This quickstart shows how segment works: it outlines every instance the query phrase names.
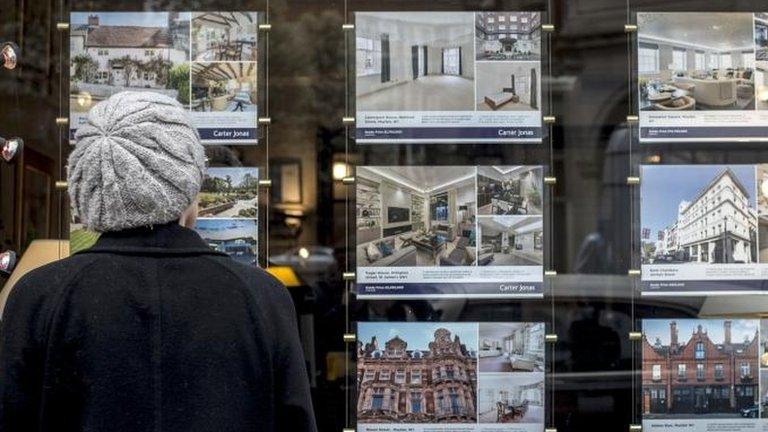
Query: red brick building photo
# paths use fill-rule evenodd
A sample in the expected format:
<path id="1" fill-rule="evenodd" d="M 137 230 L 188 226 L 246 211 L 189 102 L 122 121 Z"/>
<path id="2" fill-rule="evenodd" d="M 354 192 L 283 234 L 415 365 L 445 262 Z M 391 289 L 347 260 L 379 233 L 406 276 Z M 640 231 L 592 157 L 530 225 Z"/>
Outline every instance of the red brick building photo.
<path id="1" fill-rule="evenodd" d="M 476 423 L 477 373 L 476 326 L 473 335 L 475 340 L 468 344 L 463 343 L 459 335 L 451 331 L 453 326 L 468 326 L 464 324 L 450 324 L 435 330 L 417 327 L 420 323 L 407 323 L 414 327 L 386 341 L 383 347 L 379 346 L 379 336 L 370 336 L 367 343 L 358 342 L 357 363 L 357 378 L 358 388 L 357 419 L 359 423 Z M 424 335 L 427 331 L 433 336 L 427 343 Z M 402 326 L 406 323 L 386 323 Z M 366 323 L 369 327 L 375 324 Z"/>
<path id="2" fill-rule="evenodd" d="M 698 417 L 736 417 L 757 415 L 756 407 L 759 395 L 759 343 L 758 320 L 665 320 L 643 320 L 642 358 L 642 392 L 643 414 L 644 419 L 663 418 L 684 418 L 694 414 Z"/>

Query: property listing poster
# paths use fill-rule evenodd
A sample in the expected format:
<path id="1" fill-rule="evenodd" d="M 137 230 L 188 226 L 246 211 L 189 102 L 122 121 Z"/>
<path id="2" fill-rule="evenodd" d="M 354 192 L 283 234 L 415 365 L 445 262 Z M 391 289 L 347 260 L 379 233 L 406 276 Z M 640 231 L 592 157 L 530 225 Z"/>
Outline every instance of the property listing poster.
<path id="1" fill-rule="evenodd" d="M 360 322 L 357 331 L 357 432 L 497 432 L 543 432 L 545 415 L 545 324 L 540 322 L 496 323 Z"/>
<path id="2" fill-rule="evenodd" d="M 765 349 L 768 339 L 768 321 L 753 319 L 648 319 L 642 321 L 642 430 L 660 432 L 761 431 L 768 428 L 768 397 L 768 354 Z"/>
<path id="3" fill-rule="evenodd" d="M 97 103 L 120 91 L 142 91 L 162 93 L 175 99 L 187 108 L 204 144 L 254 144 L 258 142 L 257 101 L 258 14 L 254 12 L 72 12 L 71 17 L 70 44 L 70 138 L 74 139 L 77 128 L 86 123 L 88 111 Z"/>
<path id="4" fill-rule="evenodd" d="M 637 14 L 638 36 L 638 53 L 637 60 L 640 141 L 647 143 L 657 142 L 714 141 L 768 141 L 768 25 L 768 12 L 673 12 L 669 13 L 643 12 Z"/>
<path id="5" fill-rule="evenodd" d="M 211 248 L 229 255 L 238 262 L 250 265 L 258 265 L 258 184 L 259 172 L 257 167 L 211 167 L 206 170 L 199 196 L 198 217 L 194 229 Z M 99 234 L 86 229 L 77 217 L 73 216 L 70 225 L 70 254 L 92 247 L 98 239 Z"/>
<path id="6" fill-rule="evenodd" d="M 482 298 L 541 297 L 543 292 L 544 227 L 543 222 L 543 168 L 539 166 L 361 166 L 356 171 L 356 288 L 359 298 Z"/>
<path id="7" fill-rule="evenodd" d="M 357 12 L 355 16 L 356 46 L 356 139 L 358 143 L 540 143 L 542 139 L 541 96 L 541 17 L 539 12 Z"/>
<path id="8" fill-rule="evenodd" d="M 707 294 L 768 291 L 766 280 L 768 276 L 768 164 L 752 165 L 641 165 L 642 184 L 640 189 L 642 282 L 643 294 Z"/>

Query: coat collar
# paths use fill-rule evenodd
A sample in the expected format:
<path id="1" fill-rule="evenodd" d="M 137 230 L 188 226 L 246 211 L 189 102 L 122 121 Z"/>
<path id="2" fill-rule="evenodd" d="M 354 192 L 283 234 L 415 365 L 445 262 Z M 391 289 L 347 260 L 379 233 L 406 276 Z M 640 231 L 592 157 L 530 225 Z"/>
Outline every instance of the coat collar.
<path id="1" fill-rule="evenodd" d="M 166 224 L 135 228 L 121 231 L 104 233 L 100 236 L 95 245 L 77 253 L 112 253 L 135 254 L 160 254 L 183 255 L 206 254 L 227 256 L 222 252 L 215 251 L 193 230 L 180 226 L 177 221 Z"/>

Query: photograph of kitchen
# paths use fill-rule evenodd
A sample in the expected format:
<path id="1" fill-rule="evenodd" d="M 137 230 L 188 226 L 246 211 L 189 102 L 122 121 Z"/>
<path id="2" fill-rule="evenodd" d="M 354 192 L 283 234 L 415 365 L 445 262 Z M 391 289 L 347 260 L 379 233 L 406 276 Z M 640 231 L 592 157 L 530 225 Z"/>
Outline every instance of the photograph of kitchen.
<path id="1" fill-rule="evenodd" d="M 541 166 L 483 166 L 478 168 L 478 215 L 542 215 L 542 208 L 543 172 Z"/>
<path id="2" fill-rule="evenodd" d="M 755 43 L 760 37 L 759 33 L 753 36 L 753 13 L 708 13 L 674 12 L 670 13 L 638 13 L 638 72 L 640 109 L 648 111 L 713 110 L 755 110 Z"/>
<path id="3" fill-rule="evenodd" d="M 257 61 L 257 46 L 258 24 L 257 13 L 251 12 L 197 12 L 192 14 L 192 61 L 206 62 L 219 61 Z"/>
<path id="4" fill-rule="evenodd" d="M 474 111 L 474 14 L 462 12 L 359 12 L 355 14 L 356 24 L 356 102 L 358 111 Z"/>

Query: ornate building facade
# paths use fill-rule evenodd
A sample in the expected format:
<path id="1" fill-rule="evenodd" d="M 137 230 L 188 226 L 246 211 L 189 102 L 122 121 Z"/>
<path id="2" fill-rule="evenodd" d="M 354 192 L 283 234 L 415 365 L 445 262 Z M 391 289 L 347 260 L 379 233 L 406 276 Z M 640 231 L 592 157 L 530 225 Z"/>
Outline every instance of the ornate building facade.
<path id="1" fill-rule="evenodd" d="M 642 353 L 643 414 L 693 413 L 704 414 L 728 413 L 737 414 L 741 409 L 753 406 L 757 403 L 759 374 L 758 363 L 758 333 L 746 341 L 736 342 L 731 340 L 731 321 L 724 321 L 724 339 L 721 344 L 713 342 L 706 331 L 699 324 L 687 342 L 680 342 L 676 321 L 670 321 L 670 344 L 665 346 L 657 339 L 652 345 L 643 334 Z"/>
<path id="2" fill-rule="evenodd" d="M 375 336 L 365 346 L 359 341 L 357 351 L 358 423 L 475 423 L 477 416 L 476 404 L 477 382 L 477 360 L 476 353 L 467 349 L 458 336 L 452 337 L 450 330 L 440 328 L 434 332 L 434 340 L 424 349 L 408 349 L 408 343 L 398 336 L 386 342 L 382 351 Z"/>

